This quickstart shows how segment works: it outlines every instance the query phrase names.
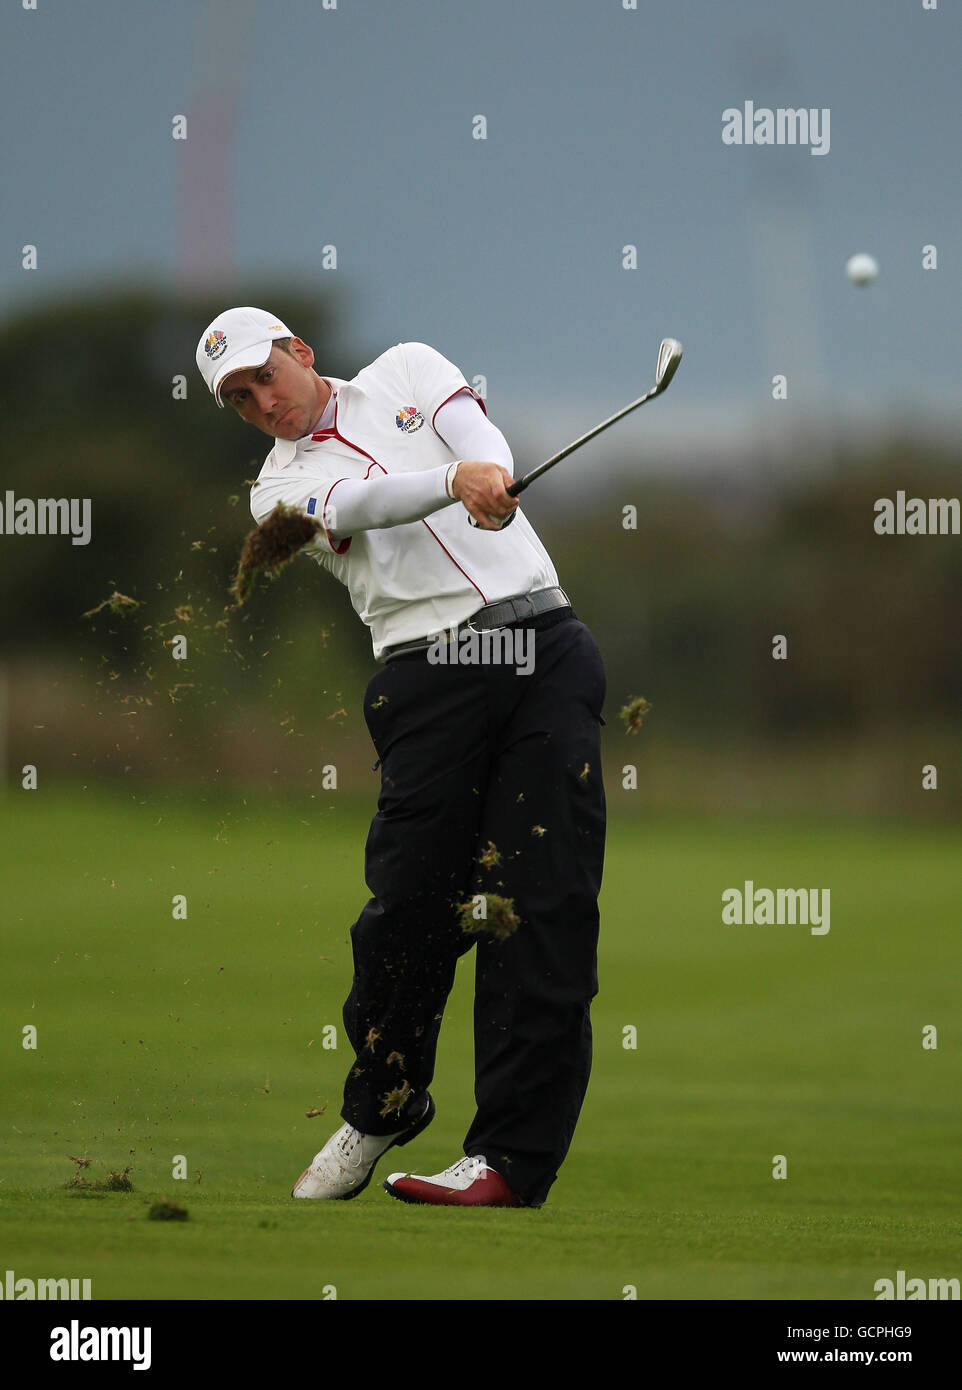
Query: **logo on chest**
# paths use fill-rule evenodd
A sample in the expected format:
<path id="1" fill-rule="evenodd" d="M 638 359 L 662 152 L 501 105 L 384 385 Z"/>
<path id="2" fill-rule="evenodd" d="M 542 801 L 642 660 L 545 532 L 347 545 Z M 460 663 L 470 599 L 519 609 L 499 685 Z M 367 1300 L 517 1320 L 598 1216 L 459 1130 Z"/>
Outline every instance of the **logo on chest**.
<path id="1" fill-rule="evenodd" d="M 406 433 L 411 433 L 421 428 L 424 423 L 424 418 L 421 412 L 414 406 L 405 406 L 400 409 L 396 416 L 397 428 Z"/>

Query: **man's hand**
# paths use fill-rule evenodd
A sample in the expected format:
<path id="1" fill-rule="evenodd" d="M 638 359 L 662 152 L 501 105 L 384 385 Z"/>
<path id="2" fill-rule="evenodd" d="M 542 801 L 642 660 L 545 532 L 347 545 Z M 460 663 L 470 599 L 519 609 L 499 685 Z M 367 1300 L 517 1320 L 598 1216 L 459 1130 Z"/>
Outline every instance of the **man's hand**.
<path id="1" fill-rule="evenodd" d="M 499 530 L 506 519 L 519 507 L 519 499 L 509 496 L 506 489 L 515 481 L 508 470 L 492 462 L 472 461 L 461 461 L 456 471 L 452 485 L 453 495 L 461 502 L 482 529 Z"/>

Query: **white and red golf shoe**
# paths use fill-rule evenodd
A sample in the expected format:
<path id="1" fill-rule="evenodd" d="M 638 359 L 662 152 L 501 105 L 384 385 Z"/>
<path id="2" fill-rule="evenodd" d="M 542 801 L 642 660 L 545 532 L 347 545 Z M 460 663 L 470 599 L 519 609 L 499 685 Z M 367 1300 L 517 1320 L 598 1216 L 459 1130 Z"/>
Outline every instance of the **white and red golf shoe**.
<path id="1" fill-rule="evenodd" d="M 290 1194 L 295 1198 L 348 1200 L 357 1196 L 368 1186 L 377 1160 L 390 1148 L 408 1143 L 424 1130 L 434 1117 L 435 1105 L 429 1094 L 423 1112 L 405 1129 L 390 1135 L 367 1135 L 347 1123 L 336 1132 L 301 1175 Z"/>
<path id="2" fill-rule="evenodd" d="M 439 1174 L 428 1176 L 399 1172 L 391 1175 L 381 1185 L 393 1196 L 408 1203 L 475 1206 L 518 1207 L 522 1205 L 503 1177 L 490 1167 L 483 1156 L 470 1156 L 461 1159 Z"/>

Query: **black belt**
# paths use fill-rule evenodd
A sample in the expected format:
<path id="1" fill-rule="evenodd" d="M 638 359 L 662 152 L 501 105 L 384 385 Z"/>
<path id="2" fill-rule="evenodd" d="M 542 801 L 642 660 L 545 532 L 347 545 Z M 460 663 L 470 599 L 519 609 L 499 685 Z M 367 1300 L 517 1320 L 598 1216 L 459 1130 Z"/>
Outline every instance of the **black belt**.
<path id="1" fill-rule="evenodd" d="M 382 663 L 401 653 L 425 650 L 439 639 L 455 641 L 462 630 L 476 632 L 499 629 L 526 622 L 552 610 L 571 606 L 568 597 L 560 587 L 552 587 L 524 595 L 516 596 L 485 605 L 456 629 L 443 631 L 427 637 L 386 647 L 379 658 Z"/>

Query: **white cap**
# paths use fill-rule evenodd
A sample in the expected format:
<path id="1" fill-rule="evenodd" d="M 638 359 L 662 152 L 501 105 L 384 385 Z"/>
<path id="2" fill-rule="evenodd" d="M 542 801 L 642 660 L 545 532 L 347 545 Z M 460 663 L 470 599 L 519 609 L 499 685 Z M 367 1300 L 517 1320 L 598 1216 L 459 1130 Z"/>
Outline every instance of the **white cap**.
<path id="1" fill-rule="evenodd" d="M 226 311 L 215 318 L 201 336 L 196 353 L 197 365 L 218 406 L 224 408 L 219 387 L 231 372 L 262 366 L 270 356 L 273 340 L 295 336 L 276 316 L 254 307 L 238 307 Z"/>

